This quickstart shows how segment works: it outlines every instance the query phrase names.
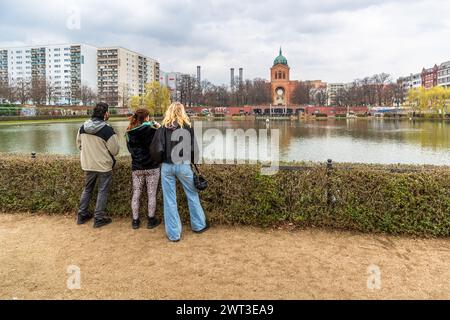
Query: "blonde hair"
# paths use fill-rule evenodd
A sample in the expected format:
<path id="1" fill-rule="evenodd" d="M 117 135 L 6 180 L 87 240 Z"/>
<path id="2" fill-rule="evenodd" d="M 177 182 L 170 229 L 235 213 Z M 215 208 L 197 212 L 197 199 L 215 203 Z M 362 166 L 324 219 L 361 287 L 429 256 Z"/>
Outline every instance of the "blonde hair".
<path id="1" fill-rule="evenodd" d="M 162 122 L 163 127 L 173 126 L 177 124 L 181 127 L 187 126 L 192 127 L 191 121 L 190 120 L 185 110 L 185 109 L 184 105 L 179 102 L 174 102 L 169 106 L 164 119 Z"/>

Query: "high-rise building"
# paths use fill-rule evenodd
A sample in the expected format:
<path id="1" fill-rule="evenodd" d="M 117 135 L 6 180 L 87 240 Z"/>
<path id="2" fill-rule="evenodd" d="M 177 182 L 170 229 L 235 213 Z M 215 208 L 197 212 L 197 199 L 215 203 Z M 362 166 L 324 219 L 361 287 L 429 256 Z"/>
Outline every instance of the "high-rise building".
<path id="1" fill-rule="evenodd" d="M 73 105 L 81 103 L 81 87 L 85 86 L 95 90 L 97 86 L 97 48 L 86 44 L 64 44 L 60 45 L 32 46 L 26 46 L 0 49 L 0 80 L 8 81 L 10 85 L 25 84 L 30 87 L 37 80 L 45 81 L 45 89 L 47 92 L 47 103 L 66 105 L 71 104 Z"/>
<path id="2" fill-rule="evenodd" d="M 126 107 L 130 98 L 144 93 L 145 89 L 145 84 L 160 80 L 160 67 L 157 61 L 143 55 L 121 47 L 100 48 L 97 55 L 98 61 L 98 90 L 99 98 L 112 106 L 116 106 L 120 108 Z"/>

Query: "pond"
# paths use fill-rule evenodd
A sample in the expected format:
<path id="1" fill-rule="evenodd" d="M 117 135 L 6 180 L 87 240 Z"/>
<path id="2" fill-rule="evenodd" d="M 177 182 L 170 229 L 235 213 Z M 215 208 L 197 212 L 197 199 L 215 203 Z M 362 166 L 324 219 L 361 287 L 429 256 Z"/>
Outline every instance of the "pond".
<path id="1" fill-rule="evenodd" d="M 388 164 L 398 163 L 407 164 L 423 164 L 450 165 L 450 122 L 430 121 L 408 121 L 352 119 L 342 120 L 329 120 L 322 121 L 306 121 L 272 120 L 269 124 L 264 121 L 201 121 L 203 132 L 213 128 L 217 132 L 225 133 L 227 129 L 262 129 L 279 130 L 279 153 L 281 161 L 307 161 L 324 162 L 328 159 L 339 162 L 377 163 Z M 36 124 L 0 125 L 0 153 L 21 153 L 29 155 L 32 151 L 38 154 L 50 154 L 73 155 L 79 154 L 75 144 L 77 131 L 81 123 L 70 123 Z M 119 135 L 122 155 L 128 155 L 124 135 L 127 125 L 127 121 L 110 122 Z M 204 141 L 204 147 L 211 147 L 210 143 L 217 143 L 216 147 L 224 148 L 223 143 L 219 138 L 212 141 Z"/>

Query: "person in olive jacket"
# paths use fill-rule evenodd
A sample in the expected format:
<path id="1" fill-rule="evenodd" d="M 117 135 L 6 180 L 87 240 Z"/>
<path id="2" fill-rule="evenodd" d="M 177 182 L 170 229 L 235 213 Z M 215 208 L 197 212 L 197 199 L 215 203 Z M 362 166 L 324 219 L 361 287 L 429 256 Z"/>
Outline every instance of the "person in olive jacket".
<path id="1" fill-rule="evenodd" d="M 128 149 L 131 154 L 132 160 L 132 178 L 133 190 L 131 207 L 133 216 L 132 225 L 132 229 L 139 229 L 141 224 L 139 215 L 141 195 L 146 184 L 148 199 L 148 229 L 153 229 L 160 225 L 161 221 L 155 216 L 156 212 L 156 200 L 157 192 L 160 176 L 160 164 L 152 159 L 150 152 L 150 146 L 153 140 L 155 133 L 160 126 L 157 122 L 150 121 L 149 111 L 145 109 L 138 109 L 130 118 L 130 124 L 127 130 L 126 136 Z"/>

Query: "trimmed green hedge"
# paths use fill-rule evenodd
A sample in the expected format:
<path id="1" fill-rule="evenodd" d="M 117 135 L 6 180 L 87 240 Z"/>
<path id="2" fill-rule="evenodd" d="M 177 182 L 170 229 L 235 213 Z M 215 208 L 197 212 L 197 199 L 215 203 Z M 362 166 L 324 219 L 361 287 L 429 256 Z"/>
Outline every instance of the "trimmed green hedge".
<path id="1" fill-rule="evenodd" d="M 201 167 L 210 184 L 210 188 L 201 194 L 202 204 L 212 223 L 264 226 L 277 226 L 289 223 L 301 227 L 328 227 L 362 231 L 431 236 L 450 236 L 450 167 L 414 166 L 352 165 L 338 164 L 329 173 L 325 164 L 303 164 L 302 167 L 283 167 L 279 173 L 273 176 L 260 175 L 260 167 L 252 165 L 205 165 Z M 9 213 L 26 212 L 56 214 L 75 213 L 83 184 L 83 175 L 77 157 L 39 157 L 35 160 L 25 157 L 2 155 L 0 160 L 0 211 Z M 113 216 L 130 217 L 131 179 L 129 158 L 121 158 L 115 170 L 113 184 L 107 211 Z M 180 213 L 184 221 L 188 222 L 188 214 L 183 193 L 179 189 Z M 162 214 L 161 190 L 159 192 L 158 214 Z"/>

